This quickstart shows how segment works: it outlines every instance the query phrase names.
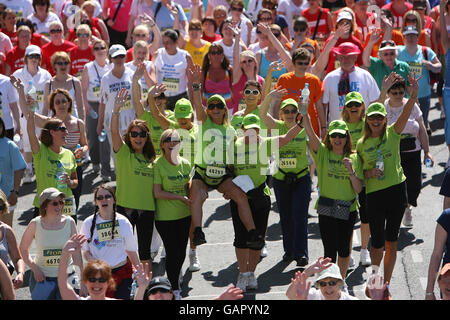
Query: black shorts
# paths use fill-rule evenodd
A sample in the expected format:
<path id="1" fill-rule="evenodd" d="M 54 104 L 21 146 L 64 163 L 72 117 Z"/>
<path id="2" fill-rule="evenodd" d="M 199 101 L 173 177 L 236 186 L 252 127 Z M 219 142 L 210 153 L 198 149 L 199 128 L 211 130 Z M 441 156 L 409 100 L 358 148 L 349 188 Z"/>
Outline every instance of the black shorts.
<path id="1" fill-rule="evenodd" d="M 406 190 L 406 182 L 401 183 L 385 189 L 370 193 L 366 195 L 367 205 L 367 211 L 369 219 L 369 224 L 373 247 L 378 249 L 384 247 L 385 241 L 396 242 L 398 238 L 401 223 L 405 209 L 407 206 L 408 202 Z"/>
<path id="2" fill-rule="evenodd" d="M 265 182 L 261 188 L 256 188 L 259 192 L 252 192 L 252 196 L 248 198 L 248 200 L 252 214 L 252 217 L 258 234 L 265 235 L 268 223 L 268 217 L 270 212 L 271 206 L 271 201 L 270 197 L 264 193 Z M 235 235 L 234 244 L 233 242 L 234 247 L 241 249 L 247 249 L 248 232 L 241 220 L 239 216 L 237 204 L 232 200 L 230 202 L 231 213 Z"/>
<path id="3" fill-rule="evenodd" d="M 195 172 L 193 177 L 192 178 L 193 180 L 196 179 L 203 181 L 209 188 L 216 189 L 219 187 L 222 182 L 229 178 L 233 178 L 233 175 L 227 166 L 226 169 L 226 174 L 223 176 L 219 178 L 211 178 L 207 176 L 206 177 L 205 169 L 195 165 Z"/>

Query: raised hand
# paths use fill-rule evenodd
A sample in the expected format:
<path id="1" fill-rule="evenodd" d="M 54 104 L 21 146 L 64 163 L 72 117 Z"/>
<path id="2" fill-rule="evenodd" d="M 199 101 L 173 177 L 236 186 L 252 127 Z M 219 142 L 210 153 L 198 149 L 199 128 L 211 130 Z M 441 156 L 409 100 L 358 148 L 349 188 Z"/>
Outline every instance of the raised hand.
<path id="1" fill-rule="evenodd" d="M 193 64 L 195 65 L 188 70 L 190 78 L 191 79 L 193 83 L 202 83 L 202 71 L 200 66 L 196 64 Z"/>
<path id="2" fill-rule="evenodd" d="M 377 42 L 382 38 L 381 29 L 377 29 L 375 30 L 371 33 L 371 35 L 369 41 L 371 43 L 375 43 Z"/>
<path id="3" fill-rule="evenodd" d="M 153 96 L 154 97 L 158 96 L 162 93 L 166 91 L 166 87 L 165 84 L 159 84 L 161 85 L 156 85 L 151 87 L 148 93 L 149 96 Z"/>
<path id="4" fill-rule="evenodd" d="M 313 264 L 306 269 L 305 272 L 312 275 L 313 274 L 318 273 L 332 266 L 331 260 L 332 259 L 328 258 L 319 257 L 314 264 Z"/>
<path id="5" fill-rule="evenodd" d="M 413 73 L 410 72 L 408 76 L 408 80 L 410 84 L 411 90 L 411 96 L 413 96 L 417 97 L 417 94 L 419 89 L 419 85 L 418 83 L 419 81 L 422 77 L 422 75 L 416 79 L 416 74 L 415 72 Z"/>
<path id="6" fill-rule="evenodd" d="M 269 95 L 271 98 L 280 99 L 288 93 L 287 89 L 283 88 L 276 88 L 270 92 Z"/>
<path id="7" fill-rule="evenodd" d="M 267 25 L 262 23 L 259 23 L 258 22 L 257 27 L 263 34 L 268 36 L 271 32 L 270 26 Z"/>
<path id="8" fill-rule="evenodd" d="M 284 68 L 284 64 L 280 61 L 279 60 L 271 62 L 269 66 L 269 70 L 274 71 L 279 71 L 283 69 Z"/>
<path id="9" fill-rule="evenodd" d="M 126 102 L 128 98 L 128 90 L 124 88 L 121 88 L 119 92 L 117 92 L 114 103 L 114 107 L 113 111 L 115 112 L 119 112 L 119 111 L 123 106 Z"/>
<path id="10" fill-rule="evenodd" d="M 80 251 L 83 244 L 86 240 L 87 240 L 85 236 L 81 234 L 75 234 L 70 237 L 70 238 L 65 244 L 63 248 L 62 249 L 63 251 L 68 253 L 73 254 Z"/>
<path id="11" fill-rule="evenodd" d="M 336 33 L 335 33 L 338 38 L 341 38 L 346 34 L 350 32 L 351 27 L 350 23 L 345 23 L 343 24 L 342 24 L 337 28 Z"/>
<path id="12" fill-rule="evenodd" d="M 147 287 L 150 282 L 152 277 L 152 272 L 150 271 L 149 273 L 149 266 L 146 262 L 144 266 L 141 262 L 140 264 L 135 266 L 136 273 L 135 274 L 138 287 L 140 287 L 147 288 Z"/>
<path id="13" fill-rule="evenodd" d="M 135 71 L 133 75 L 133 78 L 137 79 L 141 79 L 144 75 L 146 70 L 145 64 L 141 62 L 141 63 L 138 64 Z"/>
<path id="14" fill-rule="evenodd" d="M 243 293 L 242 289 L 238 288 L 237 288 L 233 285 L 232 285 L 226 289 L 216 300 L 236 300 L 244 298 L 242 293 Z"/>
<path id="15" fill-rule="evenodd" d="M 10 77 L 10 81 L 14 88 L 19 91 L 19 90 L 24 89 L 24 86 L 22 82 L 19 78 L 17 78 L 12 75 Z"/>
<path id="16" fill-rule="evenodd" d="M 402 79 L 403 79 L 402 76 L 394 72 L 392 72 L 388 75 L 390 76 L 384 76 L 382 83 L 382 90 L 388 91 L 392 85 Z"/>
<path id="17" fill-rule="evenodd" d="M 299 300 L 307 300 L 307 299 L 311 285 L 311 282 L 307 280 L 307 276 L 305 272 L 303 272 L 297 271 L 294 279 L 291 279 L 291 283 L 292 283 L 295 289 L 296 297 Z"/>
<path id="18" fill-rule="evenodd" d="M 139 19 L 140 19 L 142 24 L 146 24 L 150 26 L 154 25 L 155 23 L 154 19 L 152 17 L 145 13 L 144 13 L 140 15 L 139 14 Z"/>

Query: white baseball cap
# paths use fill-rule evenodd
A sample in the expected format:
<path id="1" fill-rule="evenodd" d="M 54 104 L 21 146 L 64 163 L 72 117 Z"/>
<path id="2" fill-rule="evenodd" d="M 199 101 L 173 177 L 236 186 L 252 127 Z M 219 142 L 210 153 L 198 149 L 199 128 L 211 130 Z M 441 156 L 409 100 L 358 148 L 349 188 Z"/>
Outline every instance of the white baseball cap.
<path id="1" fill-rule="evenodd" d="M 109 50 L 109 55 L 112 57 L 110 58 L 114 58 L 120 55 L 126 55 L 127 53 L 125 47 L 119 44 L 114 44 L 116 45 L 112 45 Z"/>
<path id="2" fill-rule="evenodd" d="M 353 17 L 351 13 L 345 10 L 341 10 L 338 15 L 337 18 L 337 22 L 338 22 L 343 19 L 349 20 L 352 21 L 353 19 Z"/>
<path id="3" fill-rule="evenodd" d="M 26 48 L 25 52 L 25 56 L 34 55 L 32 54 L 36 54 L 43 55 L 41 54 L 41 50 L 38 46 L 34 45 L 30 45 Z"/>

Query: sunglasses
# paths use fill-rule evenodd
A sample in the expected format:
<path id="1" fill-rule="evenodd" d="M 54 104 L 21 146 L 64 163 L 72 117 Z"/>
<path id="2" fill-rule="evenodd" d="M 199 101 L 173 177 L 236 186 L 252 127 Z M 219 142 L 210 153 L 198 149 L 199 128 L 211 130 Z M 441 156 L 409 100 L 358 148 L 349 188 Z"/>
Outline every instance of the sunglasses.
<path id="1" fill-rule="evenodd" d="M 38 2 L 37 1 L 36 6 L 45 6 L 48 5 L 44 2 Z"/>
<path id="2" fill-rule="evenodd" d="M 0 205 L 0 211 L 3 211 L 6 207 L 6 205 L 4 204 L 2 205 Z"/>
<path id="3" fill-rule="evenodd" d="M 383 53 L 383 56 L 393 56 L 396 54 L 393 52 L 389 52 L 391 53 Z"/>
<path id="4" fill-rule="evenodd" d="M 89 34 L 85 33 L 81 34 L 77 34 L 78 37 L 81 38 L 88 38 L 89 36 Z"/>
<path id="5" fill-rule="evenodd" d="M 106 47 L 102 46 L 104 47 L 94 47 L 94 51 L 106 50 Z"/>
<path id="6" fill-rule="evenodd" d="M 320 287 L 326 287 L 327 285 L 330 286 L 335 286 L 337 285 L 337 281 L 327 281 L 329 282 L 323 281 L 319 281 L 318 283 Z"/>
<path id="7" fill-rule="evenodd" d="M 61 200 L 57 201 L 52 201 L 48 203 L 51 204 L 52 206 L 56 206 L 55 207 L 60 205 L 64 205 L 64 201 Z"/>
<path id="8" fill-rule="evenodd" d="M 296 109 L 287 110 L 289 109 L 283 109 L 283 113 L 286 114 L 297 114 L 298 112 L 298 110 Z"/>
<path id="9" fill-rule="evenodd" d="M 106 196 L 101 195 L 96 197 L 96 200 L 102 201 L 104 199 L 108 200 L 112 198 L 113 198 L 113 196 L 109 194 L 105 195 Z"/>
<path id="10" fill-rule="evenodd" d="M 30 59 L 39 59 L 42 57 L 38 54 L 30 54 L 32 55 L 28 55 L 27 58 Z"/>
<path id="11" fill-rule="evenodd" d="M 308 29 L 306 28 L 294 28 L 294 31 L 297 32 L 304 32 Z"/>
<path id="12" fill-rule="evenodd" d="M 125 58 L 126 55 L 118 55 L 113 58 L 114 59 L 121 59 Z"/>
<path id="13" fill-rule="evenodd" d="M 97 283 L 95 282 L 104 283 L 108 281 L 108 280 L 104 278 L 100 277 L 100 278 L 99 278 L 92 277 L 88 278 L 88 281 L 91 283 Z"/>
<path id="14" fill-rule="evenodd" d="M 135 138 L 139 136 L 139 137 L 143 138 L 147 137 L 147 132 L 145 131 L 138 132 L 134 131 L 131 131 L 130 134 L 131 137 Z"/>
<path id="15" fill-rule="evenodd" d="M 296 63 L 295 64 L 299 66 L 305 66 L 309 65 L 309 61 L 307 62 L 296 61 Z"/>
<path id="16" fill-rule="evenodd" d="M 200 31 L 203 29 L 199 28 L 189 28 L 189 31 Z"/>
<path id="17" fill-rule="evenodd" d="M 149 35 L 145 34 L 134 34 L 134 37 L 146 37 Z"/>
<path id="18" fill-rule="evenodd" d="M 389 93 L 395 96 L 399 95 L 402 96 L 405 94 L 405 91 L 390 91 Z"/>
<path id="19" fill-rule="evenodd" d="M 244 60 L 240 62 L 244 64 L 249 64 L 255 61 L 251 59 L 247 60 Z"/>
<path id="20" fill-rule="evenodd" d="M 384 120 L 385 117 L 379 114 L 374 115 L 368 116 L 368 120 L 373 121 L 373 120 L 377 120 L 381 121 Z"/>
<path id="21" fill-rule="evenodd" d="M 60 62 L 55 62 L 55 65 L 63 66 L 64 65 L 68 65 L 71 63 L 67 61 L 58 61 Z"/>
<path id="22" fill-rule="evenodd" d="M 332 138 L 339 138 L 341 139 L 346 138 L 347 135 L 345 134 L 337 133 L 333 133 L 329 136 Z"/>
<path id="23" fill-rule="evenodd" d="M 360 103 L 354 102 L 352 102 L 350 103 L 346 105 L 344 105 L 348 108 L 359 107 L 357 108 L 361 107 L 362 104 Z"/>
<path id="24" fill-rule="evenodd" d="M 272 31 L 273 35 L 278 38 L 279 37 L 281 36 L 281 33 L 275 32 Z"/>
<path id="25" fill-rule="evenodd" d="M 405 21 L 408 22 L 417 22 L 417 19 L 415 18 L 406 18 Z"/>
<path id="26" fill-rule="evenodd" d="M 224 52 L 216 51 L 211 51 L 210 54 L 213 55 L 220 55 Z"/>
<path id="27" fill-rule="evenodd" d="M 243 12 L 243 8 L 241 7 L 231 7 L 231 11 L 236 11 Z"/>
<path id="28" fill-rule="evenodd" d="M 67 130 L 67 128 L 65 127 L 59 126 L 61 127 L 57 127 L 57 128 L 53 130 L 57 131 L 66 132 Z"/>
<path id="29" fill-rule="evenodd" d="M 212 103 L 207 106 L 208 111 L 209 110 L 213 110 L 215 108 L 222 110 L 226 107 L 225 106 L 223 103 Z"/>
<path id="30" fill-rule="evenodd" d="M 178 139 L 173 140 L 175 139 L 172 139 L 172 137 L 168 137 L 164 139 L 163 142 L 164 143 L 171 143 L 169 142 L 179 143 L 182 141 Z"/>
<path id="31" fill-rule="evenodd" d="M 255 90 L 245 89 L 244 92 L 245 95 L 251 95 L 249 94 L 255 95 L 259 95 L 260 93 L 260 91 L 259 90 Z"/>
<path id="32" fill-rule="evenodd" d="M 51 34 L 56 33 L 62 33 L 62 29 L 54 29 L 49 31 Z"/>

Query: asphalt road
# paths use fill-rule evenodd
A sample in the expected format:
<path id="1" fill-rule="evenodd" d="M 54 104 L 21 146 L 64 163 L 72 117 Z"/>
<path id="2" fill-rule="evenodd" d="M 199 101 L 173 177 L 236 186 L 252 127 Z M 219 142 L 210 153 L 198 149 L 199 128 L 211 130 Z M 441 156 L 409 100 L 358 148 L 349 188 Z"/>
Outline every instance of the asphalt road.
<path id="1" fill-rule="evenodd" d="M 442 210 L 442 197 L 438 194 L 444 173 L 444 168 L 448 155 L 444 137 L 443 122 L 439 117 L 440 111 L 436 104 L 438 98 L 432 98 L 429 118 L 433 133 L 430 139 L 431 152 L 435 161 L 435 166 L 430 169 L 423 168 L 423 188 L 418 200 L 418 207 L 413 209 L 413 229 L 400 229 L 397 260 L 390 287 L 394 300 L 424 300 L 428 265 L 434 241 L 435 222 Z M 188 269 L 189 263 L 187 257 L 183 268 L 184 274 L 182 299 L 206 300 L 217 296 L 231 284 L 236 284 L 238 271 L 234 249 L 232 245 L 234 235 L 228 202 L 222 198 L 220 194 L 215 191 L 210 193 L 204 207 L 203 229 L 208 243 L 197 248 L 201 266 L 201 271 L 191 273 Z M 243 298 L 247 300 L 286 300 L 285 292 L 297 268 L 295 262 L 289 263 L 282 262 L 283 253 L 281 231 L 275 199 L 272 195 L 272 208 L 269 218 L 267 237 L 268 256 L 261 261 L 256 270 L 259 289 L 247 292 Z M 359 220 L 354 228 L 353 247 L 352 254 L 356 263 L 356 268 L 349 271 L 346 281 L 349 291 L 359 298 L 364 300 L 363 287 L 370 269 L 359 266 L 360 237 Z M 18 206 L 14 215 L 13 226 L 19 241 L 26 226 L 32 218 L 32 203 L 35 192 L 35 182 L 21 186 Z M 91 165 L 85 169 L 83 192 L 79 213 L 78 228 L 86 217 L 93 213 L 93 197 L 92 190 L 101 183 L 100 177 L 94 174 Z M 317 198 L 317 191 L 312 196 L 309 213 L 309 253 L 311 262 L 323 254 L 318 224 L 317 214 L 312 208 Z M 153 265 L 154 274 L 159 275 L 164 273 L 164 260 L 158 254 Z M 29 288 L 25 282 L 26 287 L 16 290 L 17 299 L 30 300 Z M 437 285 L 434 291 L 438 297 Z M 27 272 L 27 277 L 32 273 Z"/>

